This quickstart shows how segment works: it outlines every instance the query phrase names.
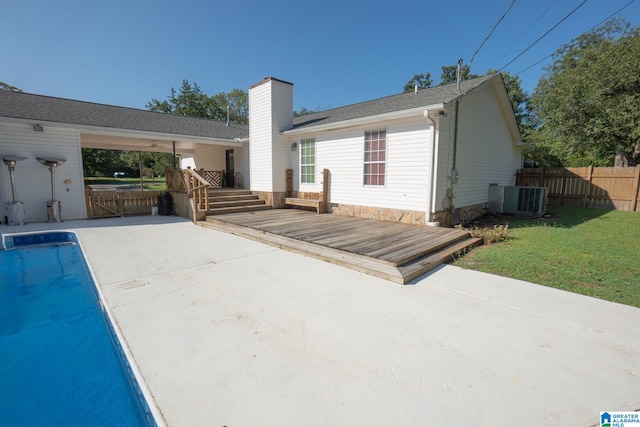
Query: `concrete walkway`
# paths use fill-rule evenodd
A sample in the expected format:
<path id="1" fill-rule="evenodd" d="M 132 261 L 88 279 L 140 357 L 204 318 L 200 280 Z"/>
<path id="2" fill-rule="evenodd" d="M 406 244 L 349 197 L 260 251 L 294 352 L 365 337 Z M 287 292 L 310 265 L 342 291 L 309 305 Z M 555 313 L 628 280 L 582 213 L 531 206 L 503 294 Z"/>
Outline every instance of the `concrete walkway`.
<path id="1" fill-rule="evenodd" d="M 52 226 L 77 231 L 88 260 L 168 426 L 393 426 L 599 425 L 599 412 L 640 410 L 640 309 L 629 307 L 523 282 L 447 266 L 441 267 L 407 287 L 231 235 L 205 229 L 176 217 L 148 217 L 68 222 Z M 0 226 L 0 233 L 52 228 L 51 224 L 30 224 L 18 227 Z"/>

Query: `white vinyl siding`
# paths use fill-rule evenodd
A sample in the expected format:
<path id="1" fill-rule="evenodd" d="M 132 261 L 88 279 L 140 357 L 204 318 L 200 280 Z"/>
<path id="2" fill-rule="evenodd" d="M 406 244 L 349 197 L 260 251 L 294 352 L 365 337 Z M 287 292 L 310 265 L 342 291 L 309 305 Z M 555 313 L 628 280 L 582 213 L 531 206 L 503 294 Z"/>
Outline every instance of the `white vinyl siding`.
<path id="1" fill-rule="evenodd" d="M 458 181 L 454 193 L 454 207 L 461 207 L 488 202 L 488 188 L 490 183 L 496 183 L 500 185 L 513 185 L 515 181 L 515 173 L 522 165 L 522 147 L 515 146 L 496 98 L 496 93 L 492 90 L 486 90 L 465 98 L 460 106 L 459 131 L 457 158 Z"/>
<path id="2" fill-rule="evenodd" d="M 27 223 L 47 221 L 47 201 L 51 200 L 51 175 L 49 169 L 38 162 L 36 157 L 46 157 L 63 158 L 66 162 L 55 169 L 55 184 L 56 199 L 61 201 L 61 219 L 66 220 L 86 218 L 86 213 L 79 131 L 43 124 L 44 132 L 34 132 L 31 124 L 20 124 L 0 122 L 0 157 L 9 155 L 26 157 L 26 159 L 17 163 L 14 174 L 16 186 L 17 200 L 24 202 Z M 8 168 L 0 162 L 0 202 L 2 223 L 7 213 L 6 203 L 12 200 L 11 184 Z"/>
<path id="3" fill-rule="evenodd" d="M 249 143 L 242 143 L 242 147 L 235 149 L 236 173 L 236 185 L 241 185 L 242 188 L 249 189 L 251 184 L 250 179 L 250 170 L 249 147 Z"/>
<path id="4" fill-rule="evenodd" d="M 430 140 L 431 134 L 429 124 L 426 118 L 420 117 L 391 122 L 382 122 L 375 128 L 386 129 L 386 174 L 385 185 L 363 185 L 363 152 L 365 132 L 372 128 L 355 127 L 337 132 L 315 134 L 316 148 L 316 170 L 329 169 L 331 178 L 329 202 L 345 204 L 385 208 L 421 211 L 426 211 L 430 170 Z"/>
<path id="5" fill-rule="evenodd" d="M 251 189 L 257 191 L 273 191 L 272 174 L 272 151 L 271 92 L 269 84 L 264 84 L 249 90 L 249 102 L 250 124 L 249 130 L 250 140 L 249 150 L 250 154 L 250 167 Z"/>
<path id="6" fill-rule="evenodd" d="M 194 151 L 194 157 L 197 161 L 196 168 L 201 169 L 217 171 L 221 171 L 225 169 L 226 165 L 225 158 L 225 151 L 229 148 L 224 146 L 210 145 L 206 146 L 202 145 L 197 147 Z"/>
<path id="7" fill-rule="evenodd" d="M 315 184 L 315 173 L 316 169 L 315 162 L 315 139 L 313 138 L 302 139 L 300 145 L 300 182 L 303 184 Z"/>
<path id="8" fill-rule="evenodd" d="M 498 101 L 497 94 L 493 87 L 489 87 L 485 90 L 475 92 L 461 98 L 459 109 L 456 161 L 457 181 L 453 190 L 453 207 L 459 208 L 488 202 L 488 184 L 511 185 L 515 182 L 515 171 L 522 167 L 522 147 L 514 143 L 513 136 L 508 129 L 505 114 Z M 450 113 L 440 124 L 440 141 L 438 170 L 438 187 L 435 210 L 442 210 L 447 189 L 451 186 L 450 176 L 453 165 L 453 145 L 455 114 L 455 102 L 446 107 Z"/>
<path id="9" fill-rule="evenodd" d="M 363 179 L 364 185 L 385 185 L 386 167 L 386 130 L 365 131 L 364 158 L 364 175 Z"/>
<path id="10" fill-rule="evenodd" d="M 272 79 L 249 88 L 249 104 L 250 166 L 251 190 L 270 192 L 285 191 L 286 181 L 285 172 L 290 166 L 290 148 L 281 132 L 290 129 L 293 124 L 293 85 Z"/>

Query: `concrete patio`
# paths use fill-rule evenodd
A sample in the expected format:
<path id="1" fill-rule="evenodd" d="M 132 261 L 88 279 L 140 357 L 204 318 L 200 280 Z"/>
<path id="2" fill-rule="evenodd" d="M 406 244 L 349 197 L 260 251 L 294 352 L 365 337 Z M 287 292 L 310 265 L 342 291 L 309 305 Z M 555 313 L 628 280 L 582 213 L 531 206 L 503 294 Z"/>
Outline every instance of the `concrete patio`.
<path id="1" fill-rule="evenodd" d="M 441 267 L 405 286 L 235 236 L 203 228 L 179 218 L 146 216 L 114 219 L 0 227 L 1 234 L 57 228 L 76 231 L 90 264 L 161 413 L 169 426 L 258 426 L 305 425 L 313 426 L 466 425 L 483 426 L 506 425 L 598 425 L 600 411 L 640 410 L 640 309 L 590 298 L 532 284 L 447 266 Z"/>

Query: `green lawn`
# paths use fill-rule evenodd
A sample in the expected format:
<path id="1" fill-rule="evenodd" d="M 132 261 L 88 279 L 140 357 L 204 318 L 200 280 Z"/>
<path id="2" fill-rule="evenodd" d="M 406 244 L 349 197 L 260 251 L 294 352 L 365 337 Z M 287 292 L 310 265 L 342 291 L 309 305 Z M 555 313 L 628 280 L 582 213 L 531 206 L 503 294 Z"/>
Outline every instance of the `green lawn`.
<path id="1" fill-rule="evenodd" d="M 115 185 L 128 186 L 132 185 L 140 187 L 140 178 L 122 178 L 100 177 L 85 177 L 84 180 L 85 185 L 101 184 L 110 185 Z M 143 185 L 145 190 L 158 191 L 166 191 L 166 181 L 164 177 L 153 180 L 150 178 L 145 177 L 143 180 Z"/>
<path id="2" fill-rule="evenodd" d="M 505 219 L 511 230 L 511 237 L 505 242 L 479 247 L 459 258 L 452 265 L 523 280 L 620 303 L 640 307 L 640 212 L 612 211 L 558 207 L 550 210 L 551 218 L 533 220 Z"/>

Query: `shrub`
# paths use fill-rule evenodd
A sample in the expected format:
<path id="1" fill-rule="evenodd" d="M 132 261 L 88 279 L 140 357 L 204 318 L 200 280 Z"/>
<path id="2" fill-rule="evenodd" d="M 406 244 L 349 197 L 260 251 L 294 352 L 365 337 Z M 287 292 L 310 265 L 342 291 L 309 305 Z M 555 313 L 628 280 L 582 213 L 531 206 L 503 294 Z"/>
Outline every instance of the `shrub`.
<path id="1" fill-rule="evenodd" d="M 496 243 L 506 241 L 510 237 L 511 233 L 508 224 L 503 225 L 495 225 L 492 227 L 474 227 L 467 229 L 472 237 L 477 238 L 481 238 L 485 244 Z M 465 229 L 464 227 L 460 226 L 456 226 L 456 228 Z"/>

